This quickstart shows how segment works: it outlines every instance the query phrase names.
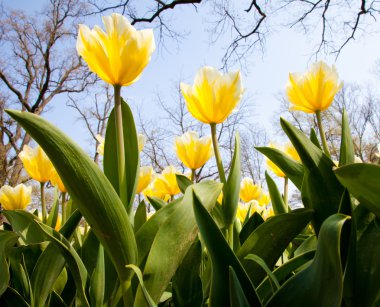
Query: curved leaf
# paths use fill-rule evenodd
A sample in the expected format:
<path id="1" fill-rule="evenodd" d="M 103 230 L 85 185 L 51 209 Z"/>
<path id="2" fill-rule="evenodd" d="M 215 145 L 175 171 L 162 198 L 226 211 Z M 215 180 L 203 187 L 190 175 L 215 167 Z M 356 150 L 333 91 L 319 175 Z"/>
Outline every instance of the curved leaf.
<path id="1" fill-rule="evenodd" d="M 380 219 L 380 195 L 378 192 L 380 185 L 380 165 L 372 164 L 359 163 L 355 163 L 335 169 L 335 174 L 340 182 L 358 199 L 361 204 L 369 210 L 373 212 Z"/>
<path id="2" fill-rule="evenodd" d="M 349 125 L 349 121 L 346 110 L 344 109 L 343 108 L 342 119 L 342 125 L 341 142 L 340 149 L 339 166 L 341 166 L 354 163 L 355 158 L 354 151 L 354 146 L 353 142 Z"/>
<path id="3" fill-rule="evenodd" d="M 229 272 L 230 302 L 230 306 L 233 307 L 246 307 L 250 306 L 248 301 L 240 284 L 239 280 L 236 275 L 236 274 L 231 266 L 229 268 Z"/>
<path id="4" fill-rule="evenodd" d="M 122 187 L 126 190 L 127 199 L 125 205 L 129 213 L 131 211 L 137 186 L 137 181 L 139 173 L 139 155 L 137 133 L 135 124 L 132 112 L 128 104 L 121 98 L 121 104 L 123 123 L 124 144 L 125 156 L 126 187 Z M 119 191 L 118 172 L 117 146 L 116 127 L 114 110 L 112 110 L 108 120 L 104 148 L 104 156 L 103 160 L 104 172 L 116 191 Z"/>
<path id="5" fill-rule="evenodd" d="M 292 159 L 281 151 L 275 148 L 267 147 L 254 147 L 263 154 L 280 168 L 299 190 L 301 189 L 304 169 L 303 165 L 299 162 Z"/>
<path id="6" fill-rule="evenodd" d="M 212 275 L 209 302 L 209 306 L 229 306 L 230 300 L 230 292 L 229 277 L 230 267 L 232 267 L 239 281 L 241 287 L 245 296 L 249 298 L 250 302 L 250 306 L 262 306 L 250 279 L 236 256 L 229 246 L 218 227 L 206 209 L 195 194 L 193 203 L 194 213 L 203 241 L 207 248 L 212 265 Z"/>
<path id="7" fill-rule="evenodd" d="M 137 259 L 137 248 L 132 227 L 128 220 L 128 215 L 123 205 L 111 184 L 95 163 L 90 159 L 86 153 L 71 140 L 56 128 L 41 117 L 27 112 L 11 111 L 7 110 L 8 114 L 18 122 L 39 144 L 44 150 L 56 168 L 65 186 L 81 212 L 91 226 L 97 236 L 110 256 L 118 272 L 120 278 L 124 279 L 128 279 L 130 275 L 124 265 L 130 263 L 135 263 Z"/>
<path id="8" fill-rule="evenodd" d="M 255 254 L 264 260 L 268 267 L 272 269 L 285 249 L 295 236 L 299 234 L 310 221 L 313 215 L 313 211 L 308 209 L 298 209 L 291 212 L 275 216 L 268 220 L 257 228 L 247 239 L 241 247 L 237 254 L 238 257 L 252 281 L 256 285 L 258 285 L 266 275 L 257 264 L 251 261 L 244 260 L 248 254 Z"/>
<path id="9" fill-rule="evenodd" d="M 187 189 L 182 201 L 175 206 L 172 214 L 166 220 L 158 230 L 150 250 L 143 273 L 145 286 L 148 291 L 155 302 L 158 302 L 174 274 L 181 263 L 198 234 L 198 231 L 195 220 L 194 213 L 191 209 L 194 200 L 193 195 L 193 191 L 199 195 L 209 211 L 214 206 L 222 188 L 222 184 L 212 181 L 206 181 L 191 186 Z M 139 288 L 135 301 L 135 306 L 144 306 L 145 301 L 142 297 L 141 289 Z M 157 214 L 164 210 L 162 208 Z"/>
<path id="10" fill-rule="evenodd" d="M 272 205 L 275 215 L 277 215 L 288 212 L 287 203 L 286 205 L 281 195 L 275 182 L 274 181 L 267 172 L 265 172 L 265 176 Z"/>
<path id="11" fill-rule="evenodd" d="M 8 264 L 6 260 L 5 253 L 8 249 L 16 243 L 18 239 L 18 235 L 13 232 L 10 231 L 0 230 L 0 277 L 1 275 L 0 282 L 0 298 L 2 295 L 6 290 L 7 289 L 10 277 L 9 269 Z"/>
<path id="12" fill-rule="evenodd" d="M 186 193 L 185 192 L 187 188 L 187 187 L 193 184 L 193 180 L 192 182 L 187 176 L 180 174 L 176 174 L 176 178 L 178 186 L 182 193 Z"/>
<path id="13" fill-rule="evenodd" d="M 348 239 L 349 231 L 344 231 L 344 226 L 350 217 L 340 214 L 335 214 L 327 219 L 322 225 L 318 241 L 317 250 L 314 259 L 310 265 L 285 282 L 278 292 L 272 297 L 267 306 L 303 306 L 307 301 L 307 305 L 311 307 L 316 306 L 340 306 L 342 300 L 343 288 L 343 276 L 341 256 L 341 241 Z"/>

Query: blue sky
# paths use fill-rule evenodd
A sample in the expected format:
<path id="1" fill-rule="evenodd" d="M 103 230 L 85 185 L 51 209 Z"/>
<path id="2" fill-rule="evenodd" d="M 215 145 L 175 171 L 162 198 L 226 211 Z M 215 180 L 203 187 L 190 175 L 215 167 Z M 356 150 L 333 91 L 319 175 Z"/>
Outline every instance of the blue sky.
<path id="1" fill-rule="evenodd" d="M 130 103 L 135 111 L 139 108 L 144 115 L 148 119 L 156 116 L 156 96 L 158 92 L 165 99 L 171 100 L 173 85 L 180 80 L 188 83 L 192 83 L 197 70 L 204 65 L 221 66 L 220 60 L 228 38 L 226 37 L 216 44 L 210 44 L 210 37 L 206 31 L 208 15 L 211 9 L 201 10 L 196 15 L 194 9 L 187 8 L 176 11 L 172 24 L 187 30 L 191 30 L 190 34 L 180 42 L 179 46 L 174 42 L 169 40 L 165 42 L 165 48 L 158 48 L 144 72 L 141 79 L 131 87 L 124 88 L 122 94 Z M 284 29 L 268 35 L 266 41 L 263 53 L 259 52 L 249 55 L 247 66 L 243 75 L 243 82 L 248 98 L 249 120 L 253 123 L 259 123 L 267 129 L 272 138 L 277 139 L 271 133 L 274 112 L 278 109 L 278 102 L 275 96 L 279 93 L 284 92 L 289 72 L 303 71 L 312 63 L 311 56 L 317 37 L 306 38 L 302 33 L 298 33 L 295 29 Z M 352 42 L 345 48 L 336 62 L 333 56 L 322 56 L 318 58 L 337 66 L 340 77 L 344 82 L 356 82 L 363 85 L 369 84 L 375 88 L 379 85 L 379 79 L 374 76 L 373 67 L 380 54 L 380 33 L 373 32 Z M 88 138 L 83 124 L 75 119 L 78 115 L 65 105 L 65 97 L 61 96 L 54 101 L 53 109 L 44 115 L 85 148 L 89 147 Z M 19 0 L 5 4 L 17 8 L 27 8 L 32 10 L 47 2 L 40 0 L 31 1 Z M 97 17 L 84 22 L 89 25 L 101 24 L 101 17 Z M 240 69 L 237 65 L 230 70 Z"/>

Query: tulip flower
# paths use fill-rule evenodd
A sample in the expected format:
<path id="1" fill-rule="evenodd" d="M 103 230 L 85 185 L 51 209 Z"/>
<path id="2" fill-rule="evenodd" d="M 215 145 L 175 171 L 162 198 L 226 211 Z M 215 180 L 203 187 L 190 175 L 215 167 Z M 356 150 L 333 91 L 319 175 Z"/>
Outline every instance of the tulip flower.
<path id="1" fill-rule="evenodd" d="M 176 176 L 179 172 L 177 170 L 174 166 L 168 166 L 163 170 L 161 174 L 157 176 L 153 183 L 153 187 L 158 191 L 163 194 L 167 194 L 171 196 L 171 197 L 175 195 L 180 193 L 180 190 L 177 183 Z"/>
<path id="2" fill-rule="evenodd" d="M 258 202 L 259 206 L 263 207 L 269 204 L 271 200 L 269 194 L 263 192 L 258 200 Z"/>
<path id="3" fill-rule="evenodd" d="M 121 86 L 127 86 L 132 84 L 140 78 L 143 70 L 149 62 L 152 54 L 155 49 L 154 35 L 151 29 L 138 31 L 132 26 L 124 16 L 115 13 L 110 16 L 103 17 L 103 21 L 105 28 L 105 33 L 99 26 L 95 26 L 91 31 L 86 25 L 79 25 L 79 30 L 77 42 L 77 50 L 79 55 L 87 62 L 89 69 L 95 73 L 104 81 L 114 86 L 115 115 L 117 158 L 118 171 L 119 193 L 121 201 L 127 206 L 127 202 L 125 159 L 124 140 L 122 110 L 121 99 Z M 131 211 L 132 207 L 130 205 L 127 211 Z"/>
<path id="4" fill-rule="evenodd" d="M 23 150 L 19 153 L 19 157 L 23 163 L 23 165 L 28 174 L 35 180 L 40 181 L 41 201 L 42 212 L 43 218 L 44 223 L 47 217 L 45 199 L 45 191 L 44 193 L 45 184 L 51 177 L 54 171 L 54 168 L 51 162 L 43 150 L 38 145 L 36 148 L 32 148 L 27 145 L 24 145 Z"/>
<path id="5" fill-rule="evenodd" d="M 240 188 L 240 198 L 246 203 L 247 203 L 253 200 L 258 200 L 261 194 L 261 187 L 258 185 L 253 183 L 253 179 L 246 177 L 241 181 Z"/>
<path id="6" fill-rule="evenodd" d="M 329 67 L 323 60 L 312 65 L 311 69 L 304 74 L 290 73 L 289 76 L 289 82 L 286 89 L 287 95 L 290 102 L 292 110 L 299 110 L 308 113 L 314 113 L 316 114 L 318 126 L 325 154 L 330 157 L 325 135 L 323 130 L 321 117 L 320 113 L 328 108 L 332 103 L 337 92 L 342 88 L 343 84 L 339 79 L 335 66 Z"/>
<path id="7" fill-rule="evenodd" d="M 50 178 L 53 172 L 54 168 L 51 162 L 45 153 L 40 146 L 33 148 L 27 145 L 24 145 L 23 150 L 19 153 L 19 157 L 21 160 L 25 169 L 31 178 L 38 181 L 42 183 L 49 181 Z"/>
<path id="8" fill-rule="evenodd" d="M 4 186 L 0 188 L 0 203 L 5 210 L 25 209 L 29 203 L 30 205 L 31 199 L 32 187 L 30 186 L 28 187 L 23 184 L 18 184 L 15 188 L 8 185 L 4 185 Z"/>
<path id="9" fill-rule="evenodd" d="M 153 196 L 161 199 L 165 201 L 167 201 L 170 199 L 170 195 L 165 193 L 165 191 L 161 191 L 154 188 L 154 182 L 155 184 L 154 180 L 150 185 L 142 191 L 142 193 L 146 198 L 149 197 L 153 197 Z"/>
<path id="10" fill-rule="evenodd" d="M 139 134 L 138 132 L 137 136 L 138 144 L 138 149 L 140 153 L 143 149 L 145 145 L 146 141 L 146 136 L 142 134 Z"/>
<path id="11" fill-rule="evenodd" d="M 104 81 L 112 85 L 127 86 L 137 81 L 140 77 L 143 70 L 149 62 L 152 54 L 155 49 L 155 45 L 153 31 L 149 29 L 138 31 L 133 27 L 125 17 L 114 12 L 111 16 L 105 16 L 102 18 L 105 28 L 105 33 L 99 26 L 95 26 L 91 31 L 86 25 L 80 24 L 77 42 L 77 53 L 84 59 L 88 65 L 90 70 L 98 75 Z"/>
<path id="12" fill-rule="evenodd" d="M 97 147 L 97 153 L 102 156 L 104 156 L 104 146 L 105 140 L 101 135 L 97 134 L 96 137 L 97 142 L 99 143 Z"/>
<path id="13" fill-rule="evenodd" d="M 184 165 L 194 171 L 199 168 L 203 166 L 209 159 L 213 154 L 211 137 L 207 137 L 199 138 L 197 132 L 190 131 L 175 139 L 175 150 L 178 157 Z"/>
<path id="14" fill-rule="evenodd" d="M 243 93 L 243 88 L 241 83 L 240 72 L 233 72 L 222 75 L 217 69 L 207 66 L 199 70 L 195 78 L 193 86 L 182 83 L 180 84 L 181 90 L 186 102 L 187 107 L 192 116 L 204 123 L 209 124 L 223 123 L 239 103 Z"/>
<path id="15" fill-rule="evenodd" d="M 282 151 L 288 156 L 294 160 L 296 161 L 300 161 L 300 158 L 296 150 L 292 144 L 288 143 L 284 146 L 282 148 L 270 143 L 269 146 L 270 147 L 278 149 Z M 267 167 L 275 174 L 279 177 L 286 177 L 286 176 L 282 170 L 275 164 L 269 159 L 267 159 Z"/>
<path id="16" fill-rule="evenodd" d="M 141 193 L 143 190 L 147 188 L 147 187 L 151 182 L 154 176 L 154 172 L 152 167 L 150 166 L 143 166 L 145 167 L 140 167 L 140 169 L 138 181 L 138 185 L 136 191 L 137 194 Z"/>
<path id="17" fill-rule="evenodd" d="M 236 216 L 240 221 L 242 223 L 246 220 L 248 212 L 250 216 L 257 211 L 258 207 L 257 201 L 255 200 L 248 204 L 243 204 L 239 202 L 237 209 Z"/>
<path id="18" fill-rule="evenodd" d="M 66 193 L 67 191 L 67 190 L 64 185 L 59 175 L 55 169 L 53 167 L 53 171 L 52 174 L 50 178 L 50 181 L 53 186 L 57 186 L 59 190 L 63 193 Z"/>

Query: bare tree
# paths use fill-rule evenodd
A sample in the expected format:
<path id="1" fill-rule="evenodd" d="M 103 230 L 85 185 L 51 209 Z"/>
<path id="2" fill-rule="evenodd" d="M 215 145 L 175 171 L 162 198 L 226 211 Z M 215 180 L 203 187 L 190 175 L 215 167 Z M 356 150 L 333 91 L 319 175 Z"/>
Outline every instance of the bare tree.
<path id="1" fill-rule="evenodd" d="M 89 83 L 95 82 L 76 54 L 74 39 L 78 21 L 85 7 L 80 2 L 73 0 L 50 0 L 48 4 L 39 15 L 33 16 L 28 15 L 20 11 L 2 11 L 0 18 L 0 42 L 3 56 L 0 61 L 0 86 L 2 94 L 1 98 L 0 121 L 1 126 L 0 135 L 0 151 L 2 159 L 0 170 L 0 186 L 7 182 L 13 185 L 19 181 L 22 165 L 17 156 L 24 145 L 28 144 L 31 140 L 30 136 L 24 133 L 20 126 L 8 117 L 4 111 L 5 108 L 12 108 L 37 114 L 41 114 L 57 95 L 66 93 L 78 93 L 83 91 Z"/>

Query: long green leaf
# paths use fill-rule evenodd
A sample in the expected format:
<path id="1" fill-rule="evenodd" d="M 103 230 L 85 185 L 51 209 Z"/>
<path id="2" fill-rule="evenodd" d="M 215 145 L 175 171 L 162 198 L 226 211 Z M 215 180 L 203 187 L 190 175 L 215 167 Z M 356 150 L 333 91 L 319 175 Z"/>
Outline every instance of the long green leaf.
<path id="1" fill-rule="evenodd" d="M 0 277 L 1 275 L 0 282 L 0 298 L 2 295 L 6 290 L 7 289 L 10 278 L 10 276 L 8 264 L 6 260 L 6 251 L 17 242 L 18 238 L 19 238 L 18 235 L 13 232 L 10 231 L 0 230 Z"/>
<path id="2" fill-rule="evenodd" d="M 155 302 L 157 303 L 194 241 L 198 233 L 193 210 L 192 212 L 193 194 L 193 190 L 197 193 L 205 204 L 209 211 L 214 206 L 222 188 L 222 184 L 212 181 L 206 181 L 188 187 L 182 201 L 176 205 L 171 215 L 158 230 L 150 250 L 143 273 L 144 275 L 144 282 L 147 290 Z M 145 302 L 140 287 L 136 295 L 135 306 L 144 306 Z M 168 207 L 156 212 L 158 214 Z M 141 229 L 150 222 L 150 219 Z"/>
<path id="3" fill-rule="evenodd" d="M 373 212 L 376 216 L 380 218 L 380 195 L 378 192 L 380 185 L 380 165 L 372 164 L 358 163 L 345 166 L 335 169 L 335 173 L 338 179 L 348 190 L 351 193 L 359 200 L 359 202 L 369 210 Z"/>
<path id="4" fill-rule="evenodd" d="M 294 184 L 298 189 L 301 189 L 304 169 L 303 165 L 299 162 L 292 159 L 281 151 L 275 148 L 267 147 L 254 147 L 263 154 L 280 168 L 286 175 Z"/>
<path id="5" fill-rule="evenodd" d="M 176 174 L 176 178 L 178 186 L 182 193 L 186 193 L 185 192 L 188 186 L 192 185 L 193 183 L 187 176 L 180 174 Z"/>
<path id="6" fill-rule="evenodd" d="M 229 267 L 233 268 L 245 295 L 250 299 L 250 306 L 261 306 L 259 298 L 247 274 L 236 256 L 229 246 L 218 227 L 215 223 L 205 207 L 203 206 L 201 201 L 195 195 L 193 202 L 194 213 L 202 239 L 208 251 L 212 264 L 212 275 L 209 302 L 209 306 L 229 306 L 230 300 L 229 271 Z"/>
<path id="7" fill-rule="evenodd" d="M 248 220 L 244 225 L 239 234 L 239 237 L 241 245 L 242 245 L 254 230 L 263 223 L 264 223 L 264 221 L 260 214 L 256 212 L 254 212 L 254 213 Z"/>
<path id="8" fill-rule="evenodd" d="M 299 209 L 288 213 L 275 216 L 268 220 L 257 228 L 246 240 L 236 255 L 242 263 L 246 271 L 255 285 L 259 284 L 265 276 L 265 274 L 257 264 L 251 261 L 244 260 L 248 254 L 256 254 L 265 261 L 268 267 L 272 269 L 288 245 L 298 233 L 299 234 L 310 221 L 313 215 L 313 211 L 306 209 Z"/>
<path id="9" fill-rule="evenodd" d="M 133 265 L 127 265 L 126 267 L 134 271 L 139 281 L 145 300 L 146 300 L 147 306 L 151 307 L 155 307 L 157 306 L 151 297 L 144 284 L 143 278 L 141 270 L 137 266 Z"/>
<path id="10" fill-rule="evenodd" d="M 175 306 L 187 307 L 200 306 L 202 305 L 203 296 L 202 289 L 202 285 L 200 277 L 200 269 L 202 253 L 202 249 L 201 244 L 198 239 L 191 247 L 185 257 L 181 264 L 177 270 L 173 278 L 172 283 L 173 301 Z"/>
<path id="11" fill-rule="evenodd" d="M 317 234 L 324 220 L 331 215 L 337 213 L 339 208 L 341 197 L 344 191 L 343 187 L 336 178 L 333 172 L 334 162 L 330 159 L 316 146 L 307 138 L 303 132 L 293 126 L 285 120 L 281 118 L 281 125 L 283 129 L 296 149 L 301 159 L 305 169 L 301 193 L 303 203 L 306 208 L 311 208 L 315 210 L 313 221 L 314 228 Z"/>
<path id="12" fill-rule="evenodd" d="M 253 254 L 250 254 L 244 258 L 247 260 L 251 260 L 258 264 L 265 272 L 267 275 L 271 284 L 273 285 L 275 291 L 279 289 L 280 287 L 279 283 L 277 279 L 273 273 L 266 264 L 264 260 L 258 256 Z"/>
<path id="13" fill-rule="evenodd" d="M 131 212 L 135 194 L 139 172 L 139 155 L 137 133 L 132 111 L 126 102 L 122 99 L 121 103 L 123 123 L 124 143 L 125 157 L 126 187 L 123 187 L 126 191 L 127 198 L 125 206 L 128 208 L 128 212 Z M 105 139 L 103 163 L 104 167 L 104 171 L 108 179 L 109 179 L 116 191 L 119 191 L 118 174 L 117 144 L 115 116 L 114 110 L 112 110 L 108 120 Z"/>
<path id="14" fill-rule="evenodd" d="M 279 191 L 275 182 L 274 181 L 267 172 L 265 172 L 265 176 L 272 205 L 275 215 L 283 214 L 288 212 L 287 203 L 286 205 Z"/>
<path id="15" fill-rule="evenodd" d="M 90 283 L 90 287 L 89 291 L 90 295 L 91 306 L 99 307 L 103 306 L 105 286 L 105 272 L 104 251 L 103 246 L 99 243 L 96 265 L 91 276 Z"/>
<path id="16" fill-rule="evenodd" d="M 233 224 L 236 217 L 236 213 L 238 205 L 240 188 L 241 176 L 240 148 L 240 138 L 237 133 L 235 139 L 234 153 L 233 158 L 231 164 L 231 169 L 227 179 L 226 185 L 223 188 L 223 199 L 222 204 L 224 219 L 226 226 Z"/>
<path id="17" fill-rule="evenodd" d="M 137 259 L 137 248 L 132 227 L 128 220 L 128 215 L 124 207 L 111 184 L 99 168 L 88 156 L 81 148 L 56 128 L 41 117 L 27 112 L 11 111 L 7 111 L 9 115 L 17 121 L 39 144 L 44 150 L 56 168 L 65 186 L 81 212 L 91 226 L 97 236 L 107 252 L 110 256 L 116 268 L 121 279 L 129 279 L 130 273 L 125 269 L 125 264 L 131 263 L 135 263 Z"/>
<path id="18" fill-rule="evenodd" d="M 344 108 L 342 115 L 342 125 L 341 142 L 340 149 L 339 166 L 341 166 L 354 163 L 355 156 L 354 153 L 354 146 L 351 134 L 349 125 L 349 121 L 346 110 Z"/>
<path id="19" fill-rule="evenodd" d="M 340 214 L 335 214 L 330 217 L 323 223 L 318 240 L 318 244 L 316 254 L 314 259 L 310 265 L 285 282 L 278 292 L 272 297 L 267 306 L 303 306 L 306 304 L 311 307 L 316 306 L 340 306 L 342 300 L 343 288 L 343 279 L 341 247 L 341 241 L 345 241 L 348 237 L 350 231 L 344 231 L 344 226 L 350 217 Z"/>
<path id="20" fill-rule="evenodd" d="M 250 306 L 250 305 L 245 295 L 238 278 L 233 268 L 230 265 L 229 269 L 229 273 L 230 301 L 230 306 L 233 307 L 246 307 Z"/>

